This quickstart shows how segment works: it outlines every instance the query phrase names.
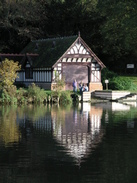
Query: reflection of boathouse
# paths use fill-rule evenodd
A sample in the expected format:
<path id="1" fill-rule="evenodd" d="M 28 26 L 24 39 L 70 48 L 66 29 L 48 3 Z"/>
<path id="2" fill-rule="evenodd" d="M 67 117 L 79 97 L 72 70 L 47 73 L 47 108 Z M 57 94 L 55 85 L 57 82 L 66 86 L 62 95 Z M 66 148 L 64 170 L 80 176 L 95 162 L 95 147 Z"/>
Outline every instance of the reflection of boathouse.
<path id="1" fill-rule="evenodd" d="M 103 133 L 101 127 L 102 108 L 95 108 L 93 105 L 91 108 L 90 103 L 85 103 L 81 104 L 81 102 L 79 108 L 73 109 L 72 108 L 68 110 L 57 108 L 59 107 L 52 107 L 50 112 L 43 114 L 45 115 L 34 119 L 29 119 L 27 115 L 23 119 L 19 121 L 20 125 L 20 128 L 23 124 L 23 128 L 25 128 L 27 136 L 31 135 L 30 134 L 32 129 L 41 134 L 42 133 L 50 133 L 53 138 L 58 144 L 64 148 L 66 152 L 78 162 L 80 162 L 82 158 L 88 155 L 91 151 L 101 140 Z"/>
<path id="2" fill-rule="evenodd" d="M 84 103 L 81 107 L 82 110 L 78 111 L 79 110 L 74 110 L 66 113 L 64 119 L 65 119 L 65 123 L 61 124 L 56 119 L 57 114 L 56 112 L 52 112 L 53 126 L 53 132 L 55 137 L 58 142 L 66 148 L 68 149 L 68 153 L 78 161 L 80 161 L 82 157 L 85 157 L 91 150 L 93 148 L 100 142 L 103 134 L 101 129 L 101 125 L 102 109 L 93 107 L 91 107 L 89 103 Z"/>

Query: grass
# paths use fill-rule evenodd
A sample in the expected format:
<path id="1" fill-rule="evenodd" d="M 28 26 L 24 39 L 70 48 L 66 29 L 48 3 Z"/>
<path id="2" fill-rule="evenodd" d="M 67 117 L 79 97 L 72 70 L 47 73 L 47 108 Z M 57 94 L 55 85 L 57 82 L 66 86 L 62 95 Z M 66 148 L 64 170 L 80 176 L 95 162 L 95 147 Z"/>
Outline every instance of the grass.
<path id="1" fill-rule="evenodd" d="M 121 76 L 129 79 L 134 83 L 137 87 L 137 76 Z"/>
<path id="2" fill-rule="evenodd" d="M 130 79 L 133 84 L 134 87 L 129 90 L 132 92 L 137 92 L 137 76 L 133 76 L 125 75 L 122 76 L 123 75 L 120 76 L 121 78 Z"/>

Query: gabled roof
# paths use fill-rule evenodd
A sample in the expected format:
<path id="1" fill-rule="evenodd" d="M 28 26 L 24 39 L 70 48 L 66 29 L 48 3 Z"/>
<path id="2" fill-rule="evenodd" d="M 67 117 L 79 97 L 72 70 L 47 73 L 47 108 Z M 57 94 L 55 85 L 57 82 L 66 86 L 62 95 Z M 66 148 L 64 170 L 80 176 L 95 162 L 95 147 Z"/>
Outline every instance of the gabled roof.
<path id="1" fill-rule="evenodd" d="M 77 43 L 83 45 L 84 49 L 88 52 L 89 56 L 96 60 L 101 67 L 102 68 L 106 67 L 105 66 L 101 61 L 89 47 L 80 36 L 80 33 L 79 36 L 62 37 L 56 38 L 44 39 L 31 41 L 22 51 L 20 54 L 0 54 L 1 61 L 7 58 L 11 60 L 17 61 L 21 64 L 22 68 L 24 68 L 27 60 L 30 64 L 33 68 L 44 68 L 53 67 L 59 62 L 60 62 L 63 57 L 70 57 L 70 55 L 68 53 Z M 79 54 L 75 54 L 75 52 L 73 56 L 79 56 Z M 86 56 L 84 54 L 80 56 Z"/>
<path id="2" fill-rule="evenodd" d="M 33 67 L 42 67 L 40 68 L 48 67 L 52 67 L 57 61 L 66 51 L 73 43 L 77 38 L 77 36 L 72 36 L 70 37 L 63 37 L 57 38 L 45 39 L 32 41 L 25 47 L 21 53 L 35 53 L 39 54 L 39 55 L 35 61 L 34 63 L 33 61 Z"/>
<path id="3" fill-rule="evenodd" d="M 102 68 L 106 67 L 102 62 L 90 48 L 80 36 L 80 34 L 77 38 L 72 44 L 65 52 L 59 59 L 60 60 L 56 60 L 58 61 L 53 65 L 54 67 L 57 63 L 58 62 L 60 62 L 63 57 L 69 57 L 69 54 L 66 54 L 71 50 L 69 49 L 73 48 L 74 45 L 75 47 L 75 44 L 79 43 L 84 46 L 88 53 L 89 53 L 90 57 L 92 57 L 92 59 L 96 60 L 101 67 Z M 75 53 L 74 54 L 75 56 Z"/>

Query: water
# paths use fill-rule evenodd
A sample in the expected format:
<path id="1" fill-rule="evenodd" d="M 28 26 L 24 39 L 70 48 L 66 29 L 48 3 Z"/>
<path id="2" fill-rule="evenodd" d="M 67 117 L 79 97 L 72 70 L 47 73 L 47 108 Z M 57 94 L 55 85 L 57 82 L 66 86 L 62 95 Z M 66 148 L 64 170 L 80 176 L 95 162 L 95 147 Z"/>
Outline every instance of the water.
<path id="1" fill-rule="evenodd" d="M 137 183 L 137 110 L 136 103 L 123 104 L 117 103 L 107 103 L 98 103 L 94 104 L 84 103 L 77 106 L 70 106 L 62 107 L 57 105 L 16 107 L 0 107 L 0 183 L 132 183 Z"/>

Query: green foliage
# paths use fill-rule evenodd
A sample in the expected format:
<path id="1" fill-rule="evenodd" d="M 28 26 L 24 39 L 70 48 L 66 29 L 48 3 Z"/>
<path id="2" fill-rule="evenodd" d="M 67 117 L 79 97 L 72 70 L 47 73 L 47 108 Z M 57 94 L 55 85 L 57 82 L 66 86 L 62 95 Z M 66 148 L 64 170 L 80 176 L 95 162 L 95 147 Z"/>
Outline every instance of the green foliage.
<path id="1" fill-rule="evenodd" d="M 73 102 L 78 103 L 79 101 L 79 97 L 78 92 L 76 93 L 72 93 L 71 96 Z"/>
<path id="2" fill-rule="evenodd" d="M 0 76 L 1 86 L 4 88 L 8 88 L 12 86 L 14 82 L 17 77 L 17 70 L 18 72 L 21 68 L 22 67 L 18 65 L 18 62 L 15 62 L 12 60 L 5 59 L 5 60 L 1 62 L 0 67 Z"/>
<path id="3" fill-rule="evenodd" d="M 17 90 L 16 86 L 14 86 L 14 85 L 5 89 L 5 88 L 2 90 L 0 90 L 0 103 L 5 104 L 14 104 L 12 103 L 21 104 L 32 104 L 41 103 L 43 104 L 47 102 L 55 102 L 59 103 L 63 105 L 70 104 L 71 106 L 72 101 L 71 92 L 69 91 L 45 91 L 45 90 L 40 88 L 33 83 L 33 84 L 28 87 L 28 89 L 20 88 Z"/>
<path id="4" fill-rule="evenodd" d="M 103 75 L 101 76 L 102 78 L 103 83 L 105 79 L 108 79 L 113 78 L 118 76 L 115 72 L 108 70 L 110 69 L 104 68 L 101 73 Z"/>
<path id="5" fill-rule="evenodd" d="M 17 100 L 19 104 L 22 104 L 27 102 L 27 90 L 23 88 L 19 88 L 19 90 L 17 92 Z"/>
<path id="6" fill-rule="evenodd" d="M 0 31 L 1 39 L 0 41 L 3 52 L 19 52 L 32 37 L 34 38 L 35 37 L 39 34 L 40 30 L 40 28 L 38 31 L 38 27 L 41 22 L 39 18 L 40 18 L 44 17 L 42 13 L 39 12 L 39 8 L 40 6 L 37 2 L 36 0 L 30 1 L 26 0 L 18 1 L 9 1 L 1 0 L 0 7 L 1 12 L 0 13 L 1 17 L 0 22 L 2 26 L 1 25 Z"/>
<path id="7" fill-rule="evenodd" d="M 78 31 L 80 31 L 83 38 L 104 63 L 106 66 L 110 66 L 111 70 L 115 70 L 120 72 L 124 70 L 126 63 L 131 62 L 136 62 L 137 54 L 137 46 L 136 42 L 137 38 L 137 18 L 136 13 L 137 5 L 137 1 L 133 0 L 87 0 L 33 0 L 29 1 L 25 0 L 15 1 L 14 0 L 10 1 L 0 0 L 0 24 L 3 26 L 0 26 L 0 33 L 1 37 L 0 42 L 0 52 L 10 52 L 16 53 L 21 51 L 31 39 L 38 39 L 50 37 L 56 37 L 74 35 L 78 34 Z M 118 68 L 117 63 L 119 66 Z"/>
<path id="8" fill-rule="evenodd" d="M 17 103 L 16 92 L 16 88 L 17 87 L 14 86 L 10 87 L 6 89 L 1 90 L 0 95 L 0 103 L 5 103 L 6 105 L 6 103 L 10 104 Z"/>
<path id="9" fill-rule="evenodd" d="M 6 103 L 4 104 L 10 103 L 10 96 L 8 94 L 1 90 L 0 95 L 0 103 Z"/>
<path id="10" fill-rule="evenodd" d="M 137 90 L 137 88 L 133 82 L 128 78 L 121 77 L 117 75 L 117 74 L 112 71 L 110 71 L 106 68 L 102 70 L 102 82 L 104 90 L 106 87 L 105 80 L 107 79 L 109 80 L 108 87 L 109 89 L 114 90 L 130 90 L 132 91 Z"/>
<path id="11" fill-rule="evenodd" d="M 45 91 L 43 90 L 45 89 L 41 89 L 33 83 L 33 84 L 28 87 L 28 102 L 40 103 L 45 101 L 43 100 L 45 100 L 47 96 Z"/>
<path id="12" fill-rule="evenodd" d="M 0 67 L 0 73 L 1 89 L 0 102 L 3 103 L 17 103 L 16 93 L 17 89 L 16 86 L 13 85 L 14 82 L 17 77 L 17 71 L 19 71 L 21 67 L 18 64 L 18 62 L 15 62 L 12 60 L 5 59 L 5 60 L 1 62 Z"/>
<path id="13" fill-rule="evenodd" d="M 79 30 L 83 32 L 86 31 L 85 35 L 87 35 L 88 29 L 91 21 L 97 17 L 93 14 L 95 13 L 98 0 L 67 0 L 37 0 L 29 1 L 25 0 L 19 1 L 4 1 L 0 3 L 0 16 L 1 20 L 0 22 L 2 26 L 0 28 L 0 34 L 2 38 L 0 41 L 1 44 L 0 47 L 1 52 L 20 52 L 22 48 L 26 46 L 29 40 L 48 37 L 53 37 L 71 35 L 77 34 Z M 90 27 L 91 30 L 93 30 L 93 23 Z M 91 16 L 91 12 L 93 13 Z"/>
<path id="14" fill-rule="evenodd" d="M 132 84 L 130 79 L 126 79 L 119 77 L 115 77 L 117 78 L 112 78 L 114 79 L 110 80 L 109 87 L 110 88 L 113 90 L 130 90 Z"/>
<path id="15" fill-rule="evenodd" d="M 72 102 L 71 93 L 66 91 L 62 91 L 61 94 L 59 101 L 62 105 L 71 104 Z"/>
<path id="16" fill-rule="evenodd" d="M 132 77 L 125 77 L 119 76 L 119 78 L 123 80 L 123 82 L 124 80 L 126 85 L 126 82 L 129 82 L 130 88 L 127 90 L 131 90 L 129 91 L 133 92 L 137 91 L 137 81 L 136 83 L 137 79 L 135 79 L 137 77 L 134 77 L 134 80 Z"/>
<path id="17" fill-rule="evenodd" d="M 55 90 L 51 91 L 51 97 L 57 96 L 60 97 L 61 93 L 61 91 L 55 91 L 57 90 L 53 91 Z"/>
<path id="18" fill-rule="evenodd" d="M 117 77 L 117 74 L 112 71 L 108 70 L 110 69 L 104 68 L 101 73 L 101 80 L 103 81 L 101 81 L 103 85 L 103 89 L 104 88 L 106 87 L 105 80 L 109 80 L 109 86 L 110 84 L 110 83 L 113 79 Z M 111 89 L 113 88 L 108 87 Z"/>
<path id="19" fill-rule="evenodd" d="M 12 98 L 12 97 L 16 97 L 16 94 L 17 90 L 16 86 L 12 85 L 11 86 L 7 86 L 3 88 L 3 92 L 6 93 Z"/>
<path id="20" fill-rule="evenodd" d="M 103 54 L 107 56 L 107 64 L 110 65 L 111 69 L 119 70 L 122 65 L 123 71 L 125 66 L 124 64 L 129 62 L 129 59 L 126 57 L 128 56 L 133 59 L 137 53 L 137 46 L 136 42 L 137 38 L 137 26 L 136 21 L 137 23 L 137 18 L 136 14 L 137 4 L 134 0 L 125 1 L 119 0 L 121 1 L 113 0 L 100 0 L 98 6 L 101 13 L 99 14 L 103 17 L 103 21 L 100 25 L 100 32 L 102 36 L 103 47 L 102 52 L 103 50 Z"/>
<path id="21" fill-rule="evenodd" d="M 60 91 L 64 89 L 65 83 L 65 78 L 64 77 L 60 78 L 58 73 L 57 73 L 55 69 L 55 79 L 54 90 L 59 92 Z"/>

